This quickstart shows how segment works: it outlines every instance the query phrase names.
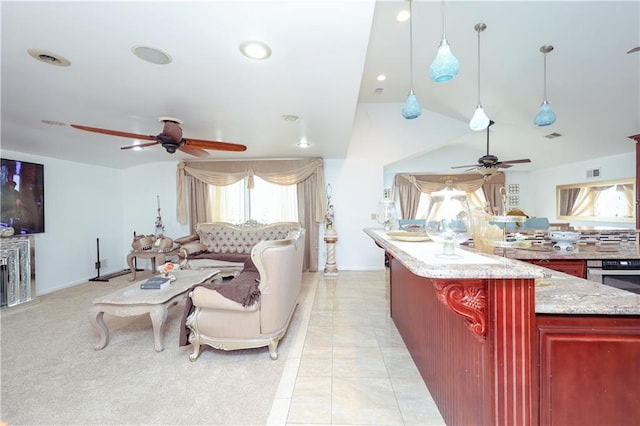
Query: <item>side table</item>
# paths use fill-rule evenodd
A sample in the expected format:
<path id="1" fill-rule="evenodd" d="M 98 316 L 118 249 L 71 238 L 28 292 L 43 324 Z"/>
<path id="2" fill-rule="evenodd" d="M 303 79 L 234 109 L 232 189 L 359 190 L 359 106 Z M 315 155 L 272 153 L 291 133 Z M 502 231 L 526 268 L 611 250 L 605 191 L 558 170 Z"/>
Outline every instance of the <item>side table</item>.
<path id="1" fill-rule="evenodd" d="M 134 258 L 151 259 L 152 272 L 156 272 L 157 264 L 162 264 L 166 262 L 166 257 L 177 254 L 180 246 L 176 246 L 168 250 L 156 250 L 152 249 L 144 250 L 135 250 L 130 252 L 127 256 L 127 263 L 132 275 L 129 279 L 129 281 L 135 281 L 136 277 L 136 269 L 134 265 Z"/>

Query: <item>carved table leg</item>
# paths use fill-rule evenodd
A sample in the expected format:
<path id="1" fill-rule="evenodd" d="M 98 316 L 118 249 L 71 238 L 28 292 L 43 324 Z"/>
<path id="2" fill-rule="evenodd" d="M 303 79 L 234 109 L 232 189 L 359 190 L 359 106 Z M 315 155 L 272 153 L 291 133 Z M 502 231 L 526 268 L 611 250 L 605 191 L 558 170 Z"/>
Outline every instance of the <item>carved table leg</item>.
<path id="1" fill-rule="evenodd" d="M 109 331 L 103 319 L 104 312 L 102 311 L 100 306 L 95 306 L 91 308 L 90 307 L 88 315 L 90 323 L 99 331 L 100 335 L 100 340 L 98 344 L 93 348 L 96 350 L 100 350 L 104 348 L 108 344 L 109 338 Z"/>
<path id="2" fill-rule="evenodd" d="M 128 266 L 131 272 L 131 278 L 127 279 L 130 281 L 134 281 L 136 278 L 136 269 L 133 261 L 135 257 L 134 253 L 129 253 L 126 258 Z"/>
<path id="3" fill-rule="evenodd" d="M 154 345 L 157 352 L 163 351 L 163 331 L 165 323 L 168 313 L 168 305 L 164 304 L 162 305 L 155 306 L 150 310 L 150 315 L 152 322 L 154 337 Z"/>

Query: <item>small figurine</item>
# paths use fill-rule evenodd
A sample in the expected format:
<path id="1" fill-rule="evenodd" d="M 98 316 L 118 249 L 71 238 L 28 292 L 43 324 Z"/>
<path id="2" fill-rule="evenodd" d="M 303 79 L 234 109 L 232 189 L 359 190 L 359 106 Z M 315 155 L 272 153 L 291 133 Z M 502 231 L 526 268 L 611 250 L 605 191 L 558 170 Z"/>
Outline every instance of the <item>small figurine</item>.
<path id="1" fill-rule="evenodd" d="M 325 218 L 325 219 L 327 223 L 327 228 L 331 228 L 333 224 L 334 220 L 334 209 L 333 205 L 329 205 Z"/>
<path id="2" fill-rule="evenodd" d="M 158 205 L 157 211 L 158 213 L 155 222 L 155 236 L 156 238 L 161 237 L 163 236 L 164 228 L 164 224 L 163 226 L 160 210 L 160 205 L 159 196 L 157 196 L 157 207 Z"/>
<path id="3" fill-rule="evenodd" d="M 333 205 L 331 203 L 332 188 L 330 184 L 328 184 L 327 187 L 327 205 L 328 207 L 325 215 L 326 227 L 328 229 L 332 229 L 332 226 L 334 222 L 334 216 L 335 214 Z"/>

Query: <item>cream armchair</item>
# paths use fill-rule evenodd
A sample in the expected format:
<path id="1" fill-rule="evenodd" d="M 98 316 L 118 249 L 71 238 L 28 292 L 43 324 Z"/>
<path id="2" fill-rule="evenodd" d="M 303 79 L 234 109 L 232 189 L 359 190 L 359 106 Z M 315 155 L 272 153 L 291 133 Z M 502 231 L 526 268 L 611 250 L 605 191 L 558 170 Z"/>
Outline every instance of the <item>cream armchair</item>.
<path id="1" fill-rule="evenodd" d="M 188 341 L 193 347 L 193 352 L 190 356 L 191 362 L 199 358 L 201 345 L 208 345 L 216 349 L 231 350 L 268 346 L 271 359 L 277 359 L 277 345 L 286 332 L 297 305 L 301 288 L 304 246 L 304 229 L 299 229 L 290 233 L 285 239 L 258 242 L 251 250 L 251 258 L 258 272 L 244 271 L 224 286 L 232 286 L 236 281 L 246 285 L 248 279 L 258 283 L 259 297 L 247 306 L 222 295 L 223 289 L 219 291 L 202 286 L 195 287 L 189 294 L 188 309 L 185 326 L 188 331 Z"/>

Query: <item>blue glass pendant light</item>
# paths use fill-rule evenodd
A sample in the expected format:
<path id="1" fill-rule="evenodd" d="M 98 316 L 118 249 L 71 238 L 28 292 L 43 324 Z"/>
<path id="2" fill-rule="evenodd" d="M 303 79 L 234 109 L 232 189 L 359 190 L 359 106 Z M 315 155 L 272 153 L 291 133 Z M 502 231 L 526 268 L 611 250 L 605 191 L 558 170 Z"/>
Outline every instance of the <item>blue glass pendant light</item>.
<path id="1" fill-rule="evenodd" d="M 546 86 L 546 59 L 547 53 L 551 52 L 555 48 L 551 45 L 544 45 L 540 47 L 540 52 L 542 52 L 544 57 L 544 98 L 539 110 L 534 119 L 534 124 L 541 127 L 546 126 L 553 124 L 556 120 L 556 114 L 552 111 L 547 99 Z"/>
<path id="2" fill-rule="evenodd" d="M 453 54 L 446 38 L 445 5 L 444 0 L 442 2 L 442 40 L 439 46 L 436 57 L 430 67 L 430 78 L 437 83 L 443 83 L 451 80 L 455 78 L 459 71 L 459 63 L 457 59 Z"/>
<path id="3" fill-rule="evenodd" d="M 410 27 L 410 81 L 411 87 L 405 103 L 402 109 L 402 114 L 405 119 L 414 119 L 420 116 L 422 111 L 422 107 L 419 103 L 413 90 L 413 64 L 412 43 L 413 45 L 412 36 L 412 21 L 413 17 L 412 10 L 412 0 L 409 0 L 409 11 L 410 15 L 409 19 Z"/>
<path id="4" fill-rule="evenodd" d="M 402 109 L 402 114 L 405 119 L 414 119 L 420 116 L 422 111 L 422 107 L 418 101 L 417 98 L 412 89 L 411 89 L 408 96 L 406 101 Z"/>
<path id="5" fill-rule="evenodd" d="M 481 104 L 480 99 L 480 33 L 486 29 L 486 24 L 482 23 L 479 23 L 474 26 L 474 28 L 478 35 L 478 104 L 474 114 L 470 121 L 469 125 L 472 130 L 477 131 L 483 130 L 487 128 L 489 124 L 489 119 L 485 113 Z"/>

